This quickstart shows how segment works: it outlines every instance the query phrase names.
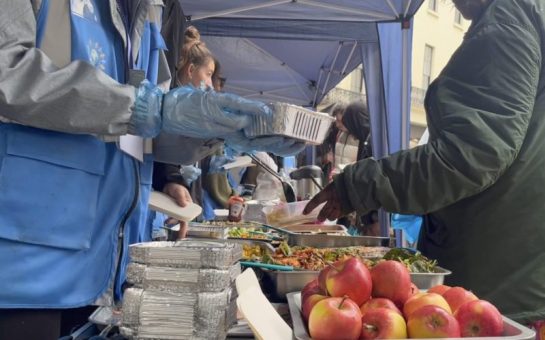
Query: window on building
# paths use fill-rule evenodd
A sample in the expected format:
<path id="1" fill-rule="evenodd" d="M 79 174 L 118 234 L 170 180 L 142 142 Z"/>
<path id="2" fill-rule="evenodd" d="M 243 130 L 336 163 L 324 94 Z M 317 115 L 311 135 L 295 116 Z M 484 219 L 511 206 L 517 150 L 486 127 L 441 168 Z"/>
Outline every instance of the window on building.
<path id="1" fill-rule="evenodd" d="M 363 80 L 363 68 L 361 64 L 352 72 L 350 88 L 351 91 L 360 93 L 362 92 Z"/>
<path id="2" fill-rule="evenodd" d="M 423 80 L 422 87 L 424 90 L 427 89 L 431 81 L 432 71 L 433 56 L 434 48 L 431 46 L 426 44 L 425 46 L 424 55 L 423 76 Z"/>
<path id="3" fill-rule="evenodd" d="M 437 9 L 438 5 L 437 0 L 429 0 L 428 5 L 428 9 L 433 10 L 431 11 L 437 12 Z"/>
<path id="4" fill-rule="evenodd" d="M 455 9 L 455 11 L 454 20 L 455 24 L 461 25 L 462 23 L 462 16 L 460 12 L 461 11 L 459 11 Z"/>

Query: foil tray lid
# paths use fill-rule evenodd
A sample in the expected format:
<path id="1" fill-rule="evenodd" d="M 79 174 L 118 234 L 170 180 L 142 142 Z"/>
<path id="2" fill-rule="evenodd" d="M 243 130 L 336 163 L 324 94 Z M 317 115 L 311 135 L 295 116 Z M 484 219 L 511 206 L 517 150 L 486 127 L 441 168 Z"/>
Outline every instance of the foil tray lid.
<path id="1" fill-rule="evenodd" d="M 186 268 L 214 268 L 221 269 L 229 267 L 236 263 L 242 256 L 242 246 L 236 243 L 216 242 L 212 241 L 182 240 L 181 241 L 171 242 L 164 241 L 160 242 L 150 242 L 134 244 L 130 246 L 130 254 L 132 262 L 151 265 Z"/>

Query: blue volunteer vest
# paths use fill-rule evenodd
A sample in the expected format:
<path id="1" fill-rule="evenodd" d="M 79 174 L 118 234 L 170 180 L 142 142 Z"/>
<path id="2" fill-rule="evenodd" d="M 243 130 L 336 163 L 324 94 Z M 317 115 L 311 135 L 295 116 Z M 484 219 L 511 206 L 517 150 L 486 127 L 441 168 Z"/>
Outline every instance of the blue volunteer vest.
<path id="1" fill-rule="evenodd" d="M 128 244 L 151 239 L 151 229 L 146 222 L 148 201 L 152 175 L 152 156 L 147 154 L 142 164 L 118 149 L 115 143 L 106 143 L 92 136 L 62 133 L 14 124 L 0 124 L 0 308 L 69 308 L 91 304 L 105 292 L 115 279 L 114 291 L 119 299 L 128 259 Z M 145 22 L 138 54 L 134 59 L 126 51 L 121 37 L 113 25 L 108 0 L 70 0 L 71 40 L 71 60 L 85 60 L 121 83 L 126 82 L 129 68 L 142 70 L 150 82 L 157 84 L 159 51 L 165 48 L 159 29 L 154 23 Z M 37 19 L 37 46 L 40 42 L 47 24 L 45 17 L 49 1 L 44 0 Z"/>

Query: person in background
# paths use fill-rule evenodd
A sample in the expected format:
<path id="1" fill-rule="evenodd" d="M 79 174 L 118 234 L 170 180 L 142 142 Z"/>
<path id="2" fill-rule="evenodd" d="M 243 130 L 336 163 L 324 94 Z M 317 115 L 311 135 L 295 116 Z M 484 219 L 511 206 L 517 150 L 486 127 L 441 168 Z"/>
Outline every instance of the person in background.
<path id="1" fill-rule="evenodd" d="M 348 159 L 349 165 L 366 158 L 372 157 L 372 154 L 369 113 L 366 104 L 362 101 L 354 101 L 347 106 L 342 115 L 342 127 L 346 130 L 348 135 L 347 139 L 351 139 L 356 141 L 355 145 L 345 145 L 344 148 L 349 147 L 349 151 L 353 151 L 354 146 L 357 147 L 355 155 L 355 159 Z M 375 209 L 365 214 L 356 214 L 355 227 L 359 234 L 370 236 L 380 236 L 380 226 L 378 220 L 378 214 Z M 341 164 L 343 169 L 347 164 Z"/>
<path id="2" fill-rule="evenodd" d="M 543 321 L 545 317 L 545 236 L 543 203 L 545 199 L 545 142 L 545 67 L 544 63 L 545 15 L 543 0 L 453 0 L 454 4 L 464 17 L 473 21 L 462 43 L 438 77 L 428 88 L 425 101 L 429 134 L 429 143 L 379 159 L 368 158 L 350 166 L 308 204 L 305 214 L 321 203 L 327 202 L 320 213 L 320 219 L 334 219 L 353 210 L 363 213 L 382 207 L 389 212 L 424 215 L 417 247 L 424 255 L 437 260 L 439 265 L 452 271 L 444 283 L 472 290 L 480 298 L 490 301 L 507 317 L 525 324 L 533 324 L 540 334 L 544 334 Z"/>
<path id="3" fill-rule="evenodd" d="M 322 183 L 329 183 L 335 166 L 335 145 L 339 132 L 339 130 L 336 124 L 332 124 L 326 137 L 323 143 L 317 148 L 316 157 L 316 161 L 320 166 L 322 170 Z M 337 112 L 343 113 L 344 109 L 340 104 L 332 104 L 331 106 L 324 109 L 325 112 L 330 111 L 332 116 L 335 117 Z"/>
<path id="4" fill-rule="evenodd" d="M 305 146 L 301 143 L 285 137 L 265 137 L 252 140 L 247 140 L 242 132 L 228 135 L 225 140 L 213 138 L 205 141 L 205 146 L 196 152 L 192 157 L 184 159 L 181 165 L 174 162 L 175 160 L 171 158 L 166 159 L 167 163 L 156 162 L 155 167 L 154 188 L 167 194 L 174 198 L 179 205 L 183 207 L 189 202 L 195 201 L 203 206 L 204 198 L 202 188 L 201 171 L 198 167 L 198 162 L 222 148 L 224 143 L 240 151 L 248 151 L 265 149 L 282 154 L 298 153 Z M 182 92 L 186 89 L 198 88 L 207 93 L 222 93 L 213 90 L 212 76 L 215 70 L 215 59 L 202 40 L 198 31 L 194 26 L 188 26 L 184 33 L 184 42 L 179 55 L 180 59 L 177 64 L 176 84 Z M 172 150 L 169 154 L 187 153 L 186 148 L 179 148 L 181 137 L 174 137 L 163 133 L 158 139 L 161 146 L 167 150 Z M 187 230 L 187 223 L 179 220 L 180 226 L 179 238 L 184 238 Z M 209 208 L 205 211 L 207 219 L 213 217 L 211 212 Z M 174 145 L 168 143 L 173 140 L 179 141 Z M 171 219 L 166 224 L 176 224 Z M 197 123 L 193 128 L 199 130 Z M 168 139 L 166 143 L 162 143 L 164 138 Z"/>
<path id="5" fill-rule="evenodd" d="M 227 156 L 225 148 L 221 147 L 212 155 L 207 157 L 201 161 L 203 172 L 202 179 L 203 201 L 203 210 L 208 211 L 204 219 L 212 219 L 216 216 L 213 212 L 214 209 L 228 209 L 229 205 L 228 201 L 231 196 L 236 195 L 236 185 L 228 172 L 227 172 L 220 167 L 235 159 Z M 223 92 L 226 80 L 222 73 L 221 65 L 218 59 L 214 58 L 215 69 L 212 75 L 212 83 L 213 87 L 216 92 Z"/>
<path id="6" fill-rule="evenodd" d="M 166 46 L 160 34 L 163 7 L 160 2 L 138 3 L 124 0 L 18 1 L 1 1 L 0 16 L 0 206 L 0 339 L 57 339 L 75 325 L 71 318 L 80 314 L 86 321 L 90 306 L 102 305 L 113 306 L 122 296 L 130 243 L 150 240 L 151 231 L 146 223 L 153 159 L 162 160 L 169 158 L 168 152 L 157 148 L 157 136 L 162 133 L 194 139 L 197 146 L 207 138 L 221 138 L 240 148 L 263 148 L 263 140 L 245 140 L 243 130 L 250 123 L 252 115 L 270 116 L 272 112 L 265 104 L 233 95 L 202 91 L 197 88 L 181 88 L 166 92 L 171 76 L 164 52 Z M 277 151 L 291 150 L 298 145 L 293 141 L 275 139 Z M 187 150 L 187 146 L 174 141 L 171 145 Z M 169 159 L 182 162 L 174 153 Z"/>
<path id="7" fill-rule="evenodd" d="M 336 120 L 335 123 L 339 131 L 335 145 L 335 166 L 332 175 L 340 174 L 346 165 L 351 164 L 357 161 L 358 149 L 359 142 L 348 130 L 343 121 L 344 114 L 347 106 L 343 106 L 335 112 L 335 116 Z"/>

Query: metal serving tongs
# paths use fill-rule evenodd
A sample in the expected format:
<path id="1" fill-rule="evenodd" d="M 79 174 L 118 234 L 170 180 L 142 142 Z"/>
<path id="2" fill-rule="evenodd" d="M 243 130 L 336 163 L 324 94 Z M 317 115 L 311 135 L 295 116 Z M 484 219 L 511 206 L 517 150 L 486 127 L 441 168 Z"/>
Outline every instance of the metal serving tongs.
<path id="1" fill-rule="evenodd" d="M 291 184 L 287 182 L 276 172 L 266 164 L 253 155 L 248 153 L 249 154 L 245 154 L 250 157 L 254 162 L 274 177 L 279 180 L 282 186 L 283 190 L 286 200 L 288 203 L 296 201 L 296 197 L 295 192 Z"/>

